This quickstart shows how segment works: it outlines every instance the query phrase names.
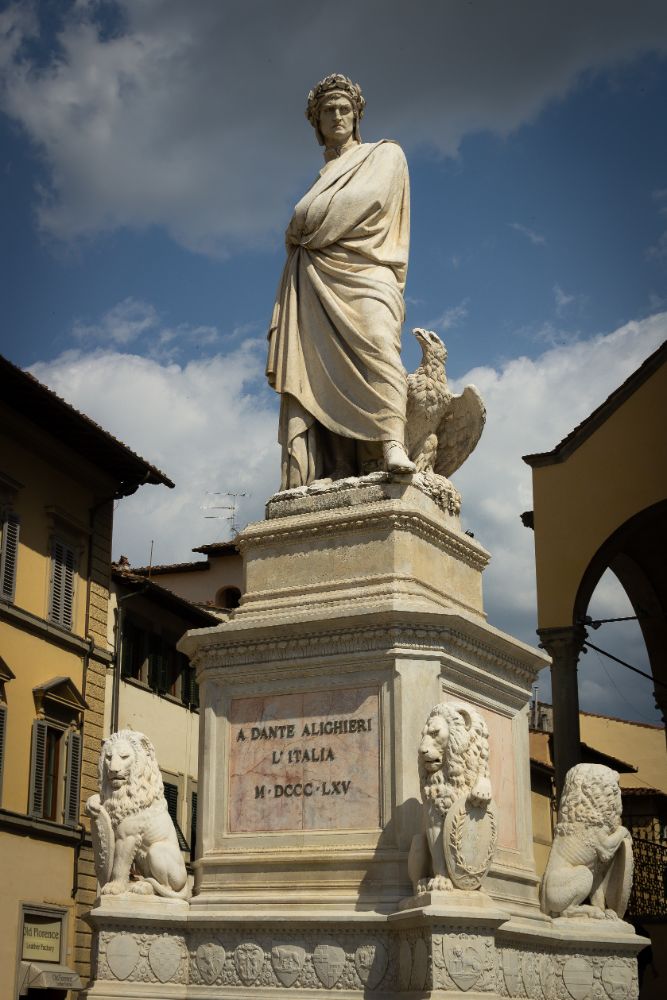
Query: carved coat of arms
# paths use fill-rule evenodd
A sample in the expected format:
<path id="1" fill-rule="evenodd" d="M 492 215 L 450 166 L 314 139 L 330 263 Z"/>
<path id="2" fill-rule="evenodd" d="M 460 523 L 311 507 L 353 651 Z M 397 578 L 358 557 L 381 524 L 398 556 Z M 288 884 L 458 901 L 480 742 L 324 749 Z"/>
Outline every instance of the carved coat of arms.
<path id="1" fill-rule="evenodd" d="M 479 980 L 483 970 L 483 962 L 478 950 L 472 945 L 465 946 L 457 942 L 457 944 L 450 944 L 445 947 L 445 957 L 447 969 L 453 981 L 460 989 L 467 991 Z"/>
<path id="2" fill-rule="evenodd" d="M 287 945 L 273 945 L 271 953 L 271 962 L 275 975 L 284 987 L 291 987 L 297 979 L 303 968 L 305 961 L 305 949 L 299 946 L 291 944 Z"/>
<path id="3" fill-rule="evenodd" d="M 385 946 L 380 942 L 369 942 L 358 947 L 354 955 L 355 966 L 360 980 L 364 986 L 371 990 L 375 989 L 380 983 L 384 976 L 388 965 L 388 955 Z"/>
<path id="4" fill-rule="evenodd" d="M 224 947 L 216 942 L 209 941 L 199 945 L 196 952 L 196 962 L 201 977 L 204 983 L 208 985 L 212 985 L 221 973 L 224 966 L 226 956 Z"/>
<path id="5" fill-rule="evenodd" d="M 313 955 L 313 965 L 319 979 L 327 989 L 332 989 L 338 981 L 343 971 L 345 964 L 345 952 L 340 946 L 327 944 L 318 944 L 315 949 Z"/>
<path id="6" fill-rule="evenodd" d="M 234 961 L 237 972 L 240 978 L 245 985 L 250 985 L 258 978 L 262 969 L 264 962 L 264 950 L 259 946 L 250 942 L 239 945 L 235 950 L 234 955 Z"/>

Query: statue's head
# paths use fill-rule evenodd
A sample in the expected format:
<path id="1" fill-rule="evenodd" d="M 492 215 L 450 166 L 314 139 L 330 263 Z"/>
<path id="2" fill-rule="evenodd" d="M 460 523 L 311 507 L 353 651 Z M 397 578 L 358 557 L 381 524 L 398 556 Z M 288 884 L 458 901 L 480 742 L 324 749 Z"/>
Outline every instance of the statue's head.
<path id="1" fill-rule="evenodd" d="M 307 104 L 306 115 L 314 129 L 320 145 L 342 145 L 351 137 L 360 142 L 359 123 L 364 114 L 365 102 L 360 86 L 341 74 L 330 74 L 321 81 L 309 92 Z"/>

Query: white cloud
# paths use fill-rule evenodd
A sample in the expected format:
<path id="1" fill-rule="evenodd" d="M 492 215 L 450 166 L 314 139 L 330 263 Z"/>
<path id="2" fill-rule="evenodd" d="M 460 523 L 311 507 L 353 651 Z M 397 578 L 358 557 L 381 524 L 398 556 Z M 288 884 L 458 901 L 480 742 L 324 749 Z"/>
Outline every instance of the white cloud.
<path id="1" fill-rule="evenodd" d="M 524 236 L 534 245 L 546 245 L 546 237 L 532 229 L 518 222 L 509 223 L 510 227 Z"/>
<path id="2" fill-rule="evenodd" d="M 227 522 L 206 520 L 203 508 L 214 492 L 247 492 L 240 502 L 238 524 L 262 518 L 265 500 L 278 488 L 277 400 L 264 383 L 264 338 L 246 339 L 230 353 L 180 365 L 99 348 L 92 352 L 72 351 L 30 369 L 36 376 L 168 474 L 176 483 L 176 490 L 149 486 L 117 505 L 113 556 L 126 553 L 136 565 L 148 561 L 151 539 L 155 540 L 154 563 L 190 559 L 192 546 L 227 537 Z M 485 602 L 490 622 L 528 642 L 535 643 L 536 616 L 533 535 L 520 521 L 520 513 L 532 507 L 531 471 L 520 456 L 551 449 L 655 350 L 667 335 L 667 311 L 591 339 L 553 347 L 534 360 L 518 357 L 497 368 L 476 368 L 452 384 L 457 391 L 471 381 L 479 387 L 488 408 L 487 425 L 477 450 L 453 479 L 463 496 L 463 523 L 493 555 L 484 578 Z M 602 669 L 591 655 L 582 659 L 582 708 L 621 715 L 624 704 L 605 677 L 608 670 L 616 685 L 652 719 L 650 693 L 637 694 L 622 670 L 606 663 Z M 591 606 L 595 617 L 613 617 L 626 605 L 609 581 L 602 581 Z M 628 633 L 624 647 L 628 661 L 641 667 L 641 642 Z M 549 695 L 547 675 L 541 680 L 541 698 Z"/>
<path id="3" fill-rule="evenodd" d="M 74 4 L 65 15 L 57 54 L 48 66 L 33 60 L 20 43 L 34 28 L 19 2 L 1 13 L 0 54 L 5 59 L 0 83 L 0 105 L 25 128 L 47 166 L 49 185 L 38 206 L 41 228 L 63 240 L 121 227 L 164 226 L 176 241 L 199 252 L 223 254 L 238 245 L 257 246 L 282 228 L 291 201 L 319 165 L 319 150 L 302 113 L 308 88 L 327 73 L 338 69 L 361 81 L 368 101 L 364 138 L 397 137 L 408 149 L 428 145 L 442 155 L 456 156 L 463 135 L 487 129 L 504 136 L 537 117 L 548 101 L 560 99 L 575 87 L 582 73 L 605 71 L 644 52 L 667 49 L 667 8 L 658 0 L 645 0 L 640 14 L 623 0 L 607 0 L 488 4 L 482 12 L 478 5 L 419 0 L 411 5 L 407 31 L 403 4 L 395 0 L 339 0 L 334 18 L 330 5 L 266 0 L 199 0 L 195 5 L 172 0 L 127 0 L 114 31 L 100 32 L 98 25 L 112 8 L 107 3 Z"/>
<path id="4" fill-rule="evenodd" d="M 557 282 L 553 287 L 553 290 L 557 314 L 561 315 L 566 308 L 574 302 L 576 297 L 565 292 Z"/>
<path id="5" fill-rule="evenodd" d="M 81 321 L 76 322 L 73 329 L 73 337 L 82 341 L 93 340 L 125 346 L 147 331 L 155 328 L 158 322 L 158 314 L 154 307 L 147 303 L 128 297 L 109 310 L 97 324 L 86 324 Z"/>
<path id="6" fill-rule="evenodd" d="M 439 316 L 428 321 L 426 325 L 430 328 L 444 332 L 458 325 L 464 319 L 468 316 L 468 304 L 469 300 L 466 298 L 457 305 L 447 309 Z"/>
<path id="7" fill-rule="evenodd" d="M 147 563 L 153 538 L 155 563 L 190 559 L 192 546 L 227 538 L 227 522 L 206 520 L 203 508 L 210 492 L 245 491 L 238 517 L 244 522 L 262 517 L 265 500 L 279 487 L 279 454 L 276 442 L 277 408 L 275 396 L 264 384 L 265 340 L 246 340 L 233 352 L 179 365 L 136 355 L 100 349 L 92 352 L 69 351 L 52 362 L 38 364 L 30 368 L 34 375 L 166 473 L 176 484 L 176 489 L 148 486 L 116 505 L 113 555 L 127 554 L 135 565 Z"/>
<path id="8" fill-rule="evenodd" d="M 551 450 L 568 432 L 606 398 L 667 336 L 667 312 L 631 323 L 607 335 L 554 347 L 532 361 L 525 356 L 508 361 L 499 369 L 484 367 L 472 370 L 454 383 L 458 391 L 470 381 L 478 386 L 488 410 L 487 425 L 475 453 L 453 478 L 463 497 L 463 520 L 480 542 L 492 552 L 493 559 L 485 575 L 485 595 L 493 622 L 531 642 L 535 637 L 535 576 L 532 532 L 523 527 L 519 515 L 532 507 L 531 469 L 522 461 L 522 455 Z"/>

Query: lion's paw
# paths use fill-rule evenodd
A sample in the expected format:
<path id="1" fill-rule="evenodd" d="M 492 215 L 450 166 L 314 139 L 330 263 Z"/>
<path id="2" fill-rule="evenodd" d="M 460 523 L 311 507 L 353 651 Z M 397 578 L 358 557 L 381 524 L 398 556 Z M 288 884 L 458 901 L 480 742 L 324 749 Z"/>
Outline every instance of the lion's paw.
<path id="1" fill-rule="evenodd" d="M 427 887 L 428 891 L 449 891 L 453 889 L 453 883 L 447 876 L 438 875 L 428 880 Z"/>
<path id="2" fill-rule="evenodd" d="M 101 888 L 101 894 L 118 895 L 127 892 L 129 887 L 127 882 L 117 880 L 106 882 L 106 884 Z"/>

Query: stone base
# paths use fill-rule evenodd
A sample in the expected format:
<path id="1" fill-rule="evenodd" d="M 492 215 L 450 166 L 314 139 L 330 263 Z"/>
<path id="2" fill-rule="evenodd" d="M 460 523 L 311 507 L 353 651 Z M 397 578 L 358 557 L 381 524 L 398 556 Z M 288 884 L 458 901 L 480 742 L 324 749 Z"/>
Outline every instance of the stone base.
<path id="1" fill-rule="evenodd" d="M 110 1000 L 228 1000 L 254 997 L 261 1000 L 287 995 L 310 999 L 330 995 L 339 998 L 374 997 L 378 1000 L 464 996 L 481 1000 L 634 1000 L 638 994 L 636 953 L 648 943 L 623 922 L 512 918 L 482 892 L 428 893 L 417 897 L 419 904 L 388 915 L 357 912 L 308 914 L 279 913 L 274 910 L 245 919 L 211 912 L 206 915 L 159 900 L 99 900 L 89 917 L 95 932 L 94 957 L 95 981 L 81 997 Z"/>

